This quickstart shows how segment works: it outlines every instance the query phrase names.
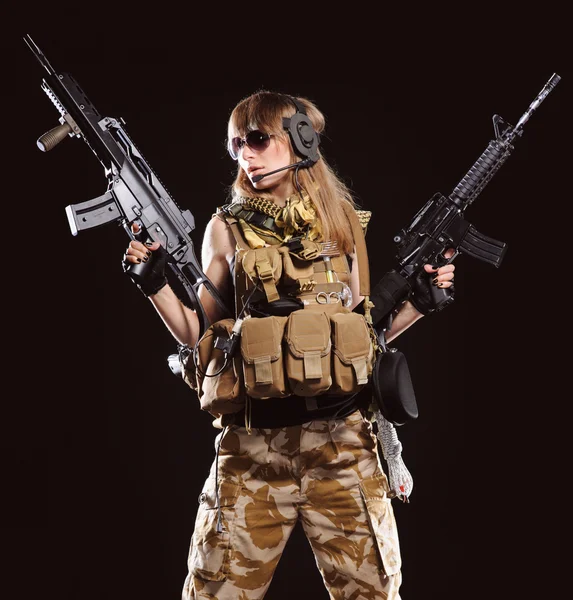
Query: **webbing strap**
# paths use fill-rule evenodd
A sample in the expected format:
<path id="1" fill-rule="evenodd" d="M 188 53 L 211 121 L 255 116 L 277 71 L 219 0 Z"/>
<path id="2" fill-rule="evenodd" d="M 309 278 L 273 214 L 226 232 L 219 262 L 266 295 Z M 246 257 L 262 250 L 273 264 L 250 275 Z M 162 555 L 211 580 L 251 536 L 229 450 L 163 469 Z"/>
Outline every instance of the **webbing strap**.
<path id="1" fill-rule="evenodd" d="M 361 296 L 370 296 L 370 277 L 368 260 L 368 256 L 365 238 L 362 226 L 354 208 L 349 203 L 343 203 L 343 206 L 350 223 L 355 244 L 359 271 L 360 287 L 359 291 Z"/>
<path id="2" fill-rule="evenodd" d="M 280 297 L 276 286 L 274 282 L 274 278 L 272 268 L 265 248 L 255 249 L 255 268 L 260 280 L 262 284 L 266 295 L 268 303 L 278 300 Z"/>
<path id="3" fill-rule="evenodd" d="M 356 376 L 357 382 L 360 385 L 364 385 L 368 383 L 368 370 L 366 360 L 364 357 L 350 359 Z"/>
<path id="4" fill-rule="evenodd" d="M 272 369 L 271 365 L 270 356 L 265 356 L 261 357 L 254 358 L 255 373 L 256 379 L 256 383 L 261 385 L 272 384 L 273 380 Z"/>
<path id="5" fill-rule="evenodd" d="M 303 353 L 304 373 L 306 379 L 321 379 L 323 375 L 322 370 L 321 355 L 320 351 L 306 351 Z"/>
<path id="6" fill-rule="evenodd" d="M 235 305 L 236 315 L 240 314 L 243 308 L 242 303 L 242 299 L 246 292 L 246 275 L 241 264 L 242 252 L 235 252 L 234 278 L 235 298 Z M 250 249 L 242 235 L 236 218 L 225 213 L 219 212 L 214 215 L 225 221 L 230 228 L 236 243 L 237 248 L 245 251 Z"/>

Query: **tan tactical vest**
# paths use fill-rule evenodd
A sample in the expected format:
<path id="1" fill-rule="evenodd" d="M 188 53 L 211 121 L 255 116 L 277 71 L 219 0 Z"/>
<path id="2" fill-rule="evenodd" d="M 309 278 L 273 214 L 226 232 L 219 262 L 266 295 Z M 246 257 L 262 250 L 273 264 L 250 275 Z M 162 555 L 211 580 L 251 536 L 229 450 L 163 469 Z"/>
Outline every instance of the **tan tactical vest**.
<path id="1" fill-rule="evenodd" d="M 352 300 L 349 286 L 350 272 L 347 257 L 340 254 L 334 244 L 290 237 L 287 241 L 281 239 L 274 219 L 247 206 L 233 203 L 219 209 L 216 215 L 227 222 L 236 240 L 234 275 L 236 318 L 216 322 L 204 334 L 184 367 L 184 379 L 198 394 L 202 408 L 214 415 L 217 427 L 221 416 L 248 408 L 249 398 L 270 399 L 291 396 L 313 397 L 325 394 L 340 396 L 353 394 L 367 384 L 374 362 L 376 337 L 365 316 L 352 312 L 348 307 Z M 371 214 L 367 211 L 356 211 L 349 205 L 347 211 L 355 242 L 360 281 L 360 293 L 368 302 L 370 278 L 364 233 Z M 218 342 L 240 334 L 240 341 L 232 358 L 225 354 Z M 288 305 L 284 313 L 274 307 Z"/>

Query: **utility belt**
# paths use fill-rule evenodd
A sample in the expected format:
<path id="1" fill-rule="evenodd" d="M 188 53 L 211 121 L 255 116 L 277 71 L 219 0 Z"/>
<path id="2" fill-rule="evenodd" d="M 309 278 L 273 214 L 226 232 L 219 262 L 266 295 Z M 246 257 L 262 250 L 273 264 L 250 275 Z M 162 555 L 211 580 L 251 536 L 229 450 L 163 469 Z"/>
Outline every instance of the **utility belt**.
<path id="1" fill-rule="evenodd" d="M 368 383 L 375 359 L 371 335 L 364 316 L 351 311 L 340 304 L 315 304 L 296 310 L 289 315 L 245 318 L 241 325 L 240 336 L 236 333 L 237 320 L 227 319 L 213 324 L 200 339 L 195 349 L 183 363 L 184 379 L 197 392 L 202 408 L 216 416 L 236 413 L 244 408 L 248 399 L 271 400 L 290 397 L 319 398 L 327 393 L 329 397 L 347 397 L 358 392 Z"/>
<path id="2" fill-rule="evenodd" d="M 236 413 L 223 415 L 219 421 L 222 427 L 229 425 L 235 425 L 239 427 L 246 427 L 248 423 L 251 428 L 271 429 L 295 426 L 316 420 L 344 419 L 359 409 L 366 409 L 371 401 L 370 396 L 361 393 L 355 395 L 340 397 L 326 394 L 318 397 L 300 397 L 292 396 L 282 400 L 277 400 L 270 402 L 254 399 L 249 399 L 249 406 Z"/>

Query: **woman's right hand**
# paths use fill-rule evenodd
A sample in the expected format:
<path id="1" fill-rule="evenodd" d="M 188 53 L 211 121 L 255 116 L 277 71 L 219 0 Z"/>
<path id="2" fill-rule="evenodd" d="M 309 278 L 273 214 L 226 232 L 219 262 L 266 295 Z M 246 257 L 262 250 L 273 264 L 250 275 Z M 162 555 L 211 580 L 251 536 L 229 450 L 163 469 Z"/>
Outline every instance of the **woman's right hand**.
<path id="1" fill-rule="evenodd" d="M 129 266 L 129 263 L 134 264 L 144 262 L 148 262 L 152 255 L 153 251 L 159 249 L 160 243 L 156 242 L 145 244 L 136 240 L 132 240 L 126 250 L 124 257 L 124 263 L 128 263 L 126 266 Z M 132 233 L 137 234 L 140 230 L 138 223 L 133 223 L 131 227 Z"/>
<path id="2" fill-rule="evenodd" d="M 167 253 L 159 242 L 155 242 L 143 243 L 136 240 L 132 240 L 127 248 L 123 258 L 123 268 L 130 276 L 133 281 L 147 297 L 155 294 L 168 283 L 165 273 L 165 268 L 167 260 Z M 128 268 L 132 265 L 143 263 L 149 263 L 149 266 L 139 272 L 133 272 Z M 136 234 L 140 231 L 140 227 L 134 222 L 131 227 L 132 232 Z"/>

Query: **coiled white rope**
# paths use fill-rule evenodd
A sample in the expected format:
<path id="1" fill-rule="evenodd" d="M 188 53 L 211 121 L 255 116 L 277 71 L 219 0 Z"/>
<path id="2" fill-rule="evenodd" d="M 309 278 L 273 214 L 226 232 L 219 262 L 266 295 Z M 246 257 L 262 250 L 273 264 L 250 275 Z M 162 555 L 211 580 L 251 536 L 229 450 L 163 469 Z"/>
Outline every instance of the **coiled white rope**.
<path id="1" fill-rule="evenodd" d="M 389 481 L 390 488 L 402 501 L 407 502 L 413 488 L 413 479 L 410 473 L 406 467 L 401 456 L 402 446 L 398 438 L 396 430 L 393 424 L 386 420 L 379 410 L 375 410 L 374 414 L 378 428 L 377 434 L 388 469 Z"/>

